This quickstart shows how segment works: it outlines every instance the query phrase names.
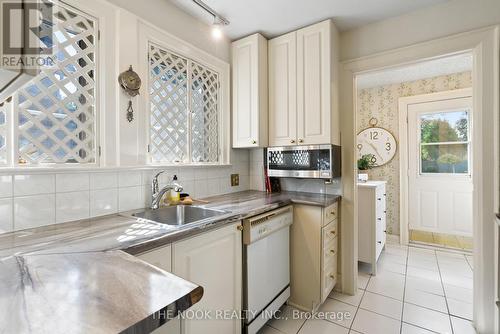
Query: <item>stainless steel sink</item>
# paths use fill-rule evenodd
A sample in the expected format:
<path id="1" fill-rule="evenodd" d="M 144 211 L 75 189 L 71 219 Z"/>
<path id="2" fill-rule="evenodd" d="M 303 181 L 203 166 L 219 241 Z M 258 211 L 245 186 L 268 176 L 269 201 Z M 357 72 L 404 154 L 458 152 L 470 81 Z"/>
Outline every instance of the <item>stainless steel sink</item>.
<path id="1" fill-rule="evenodd" d="M 132 214 L 133 216 L 164 224 L 181 226 L 184 225 L 197 222 L 208 218 L 217 216 L 226 213 L 225 211 L 182 205 L 178 205 L 176 206 L 166 207 L 154 210 L 150 209 Z"/>

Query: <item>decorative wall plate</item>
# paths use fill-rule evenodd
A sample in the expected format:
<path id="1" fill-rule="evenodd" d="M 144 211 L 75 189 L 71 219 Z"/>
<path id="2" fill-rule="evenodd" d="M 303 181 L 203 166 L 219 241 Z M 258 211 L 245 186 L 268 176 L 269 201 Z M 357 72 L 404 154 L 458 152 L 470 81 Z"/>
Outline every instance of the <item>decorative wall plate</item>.
<path id="1" fill-rule="evenodd" d="M 367 154 L 373 154 L 372 161 L 375 166 L 381 166 L 386 164 L 394 158 L 397 150 L 397 143 L 395 137 L 387 130 L 380 127 L 376 127 L 377 120 L 373 118 L 370 121 L 371 127 L 365 129 L 358 133 L 357 138 L 357 149 L 358 159 Z"/>

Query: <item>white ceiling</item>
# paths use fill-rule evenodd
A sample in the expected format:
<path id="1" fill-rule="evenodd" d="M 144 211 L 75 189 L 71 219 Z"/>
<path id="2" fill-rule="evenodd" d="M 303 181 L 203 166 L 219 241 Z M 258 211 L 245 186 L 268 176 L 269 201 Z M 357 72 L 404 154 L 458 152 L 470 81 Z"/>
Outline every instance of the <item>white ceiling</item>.
<path id="1" fill-rule="evenodd" d="M 468 71 L 472 70 L 473 62 L 473 56 L 469 53 L 465 53 L 422 62 L 408 66 L 400 67 L 358 75 L 356 79 L 357 88 L 361 89 L 399 83 L 407 82 L 439 76 Z"/>
<path id="2" fill-rule="evenodd" d="M 299 0 L 203 0 L 206 4 L 228 19 L 232 23 L 224 28 L 226 36 L 234 40 L 258 32 L 269 38 L 273 37 L 328 18 L 332 18 L 340 30 L 348 30 L 369 23 L 406 13 L 427 6 L 448 1 L 450 0 Z M 210 24 L 213 22 L 213 18 L 190 0 L 168 0 L 192 15 Z"/>

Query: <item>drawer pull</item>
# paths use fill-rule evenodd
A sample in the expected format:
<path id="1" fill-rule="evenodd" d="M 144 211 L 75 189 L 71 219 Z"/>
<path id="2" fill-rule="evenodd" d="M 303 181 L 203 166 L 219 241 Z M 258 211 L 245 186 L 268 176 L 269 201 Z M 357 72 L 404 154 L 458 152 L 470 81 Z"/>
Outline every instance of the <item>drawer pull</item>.
<path id="1" fill-rule="evenodd" d="M 383 220 L 381 218 L 377 218 L 378 222 L 379 221 Z"/>
<path id="2" fill-rule="evenodd" d="M 382 244 L 382 241 L 377 241 L 378 244 Z"/>
<path id="3" fill-rule="evenodd" d="M 290 143 L 293 143 L 291 144 L 295 143 L 295 140 L 291 139 L 293 140 L 290 140 Z"/>
<path id="4" fill-rule="evenodd" d="M 238 225 L 237 228 L 237 230 L 242 231 L 244 230 L 242 229 L 244 229 L 242 225 Z"/>
<path id="5" fill-rule="evenodd" d="M 331 274 L 329 277 L 333 280 L 335 279 L 335 275 Z"/>
<path id="6" fill-rule="evenodd" d="M 257 141 L 256 140 L 252 140 L 251 143 L 253 144 L 257 144 Z"/>
<path id="7" fill-rule="evenodd" d="M 335 230 L 331 230 L 330 233 L 330 234 L 335 235 L 336 233 L 336 231 Z"/>
<path id="8" fill-rule="evenodd" d="M 381 198 L 377 198 L 378 201 L 381 201 Z"/>
<path id="9" fill-rule="evenodd" d="M 382 212 L 387 213 L 387 211 L 385 210 Z"/>
<path id="10" fill-rule="evenodd" d="M 330 213 L 331 215 L 335 215 L 335 211 L 331 211 Z"/>
<path id="11" fill-rule="evenodd" d="M 382 231 L 385 233 L 387 233 L 387 230 Z"/>
<path id="12" fill-rule="evenodd" d="M 386 195 L 384 192 L 383 196 L 385 197 Z"/>
<path id="13" fill-rule="evenodd" d="M 335 254 L 335 250 L 330 250 L 330 253 Z"/>

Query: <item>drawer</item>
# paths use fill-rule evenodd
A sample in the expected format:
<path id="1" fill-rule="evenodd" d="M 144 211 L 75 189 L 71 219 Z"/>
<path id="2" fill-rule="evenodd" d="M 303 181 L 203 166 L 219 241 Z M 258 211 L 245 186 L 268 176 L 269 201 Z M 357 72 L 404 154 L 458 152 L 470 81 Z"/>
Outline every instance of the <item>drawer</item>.
<path id="1" fill-rule="evenodd" d="M 334 260 L 334 261 L 331 266 L 329 266 L 323 270 L 322 275 L 322 285 L 321 283 L 322 293 L 321 300 L 324 301 L 328 296 L 333 289 L 337 282 L 337 258 L 335 255 Z"/>
<path id="2" fill-rule="evenodd" d="M 338 233 L 337 228 L 338 222 L 339 221 L 335 220 L 331 222 L 327 225 L 328 226 L 323 227 L 322 231 L 323 237 L 322 235 L 323 242 L 323 246 L 330 240 L 331 240 L 337 237 Z"/>
<path id="3" fill-rule="evenodd" d="M 328 243 L 324 244 L 323 251 L 323 267 L 327 266 L 332 260 L 333 262 L 332 258 L 336 257 L 338 253 L 338 240 L 339 239 L 335 238 L 333 239 L 328 241 Z"/>
<path id="4" fill-rule="evenodd" d="M 323 218 L 324 216 L 323 222 L 323 226 L 328 225 L 330 222 L 338 217 L 338 204 L 337 202 L 323 209 L 324 213 Z"/>

